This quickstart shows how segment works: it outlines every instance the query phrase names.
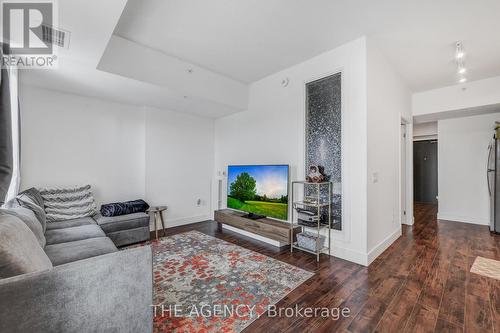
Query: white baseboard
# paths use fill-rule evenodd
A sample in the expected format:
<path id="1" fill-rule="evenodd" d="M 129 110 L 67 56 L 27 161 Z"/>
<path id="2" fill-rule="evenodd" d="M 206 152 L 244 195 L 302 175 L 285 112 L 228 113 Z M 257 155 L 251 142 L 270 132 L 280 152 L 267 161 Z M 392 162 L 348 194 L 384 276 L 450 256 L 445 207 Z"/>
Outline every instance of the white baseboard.
<path id="1" fill-rule="evenodd" d="M 370 251 L 369 252 L 367 256 L 367 261 L 368 265 L 370 264 L 381 254 L 393 243 L 402 235 L 402 231 L 401 228 L 399 228 L 381 242 Z"/>
<path id="2" fill-rule="evenodd" d="M 402 224 L 408 225 L 410 226 L 414 224 L 414 217 L 408 217 L 407 219 L 402 221 Z"/>
<path id="3" fill-rule="evenodd" d="M 367 258 L 366 254 L 364 254 L 344 248 L 333 245 L 331 255 L 336 257 L 342 259 L 362 265 L 367 267 Z M 285 244 L 268 238 L 245 231 L 240 229 L 225 225 L 222 225 L 224 229 L 230 230 L 255 239 L 269 244 L 274 246 L 281 247 Z M 323 253 L 328 255 L 328 250 L 324 250 Z M 334 242 L 332 239 L 332 243 Z"/>
<path id="4" fill-rule="evenodd" d="M 341 259 L 349 261 L 360 265 L 367 266 L 368 266 L 368 264 L 367 255 L 360 252 L 355 251 L 348 249 L 340 247 L 334 245 L 332 251 L 331 255 Z M 323 253 L 327 253 L 327 250 L 326 252 Z"/>
<path id="5" fill-rule="evenodd" d="M 490 223 L 489 219 L 485 219 L 466 216 L 460 216 L 452 214 L 444 213 L 439 213 L 438 211 L 437 218 L 439 220 L 445 220 L 449 221 L 465 223 L 481 225 L 489 225 Z"/>
<path id="6" fill-rule="evenodd" d="M 183 225 L 195 223 L 204 221 L 211 220 L 211 219 L 210 215 L 197 215 L 199 216 L 194 216 L 175 219 L 166 219 L 165 222 L 165 228 L 169 228 Z M 154 232 L 154 225 L 151 218 L 150 223 L 150 230 Z M 160 223 L 158 223 L 158 227 L 160 228 Z"/>

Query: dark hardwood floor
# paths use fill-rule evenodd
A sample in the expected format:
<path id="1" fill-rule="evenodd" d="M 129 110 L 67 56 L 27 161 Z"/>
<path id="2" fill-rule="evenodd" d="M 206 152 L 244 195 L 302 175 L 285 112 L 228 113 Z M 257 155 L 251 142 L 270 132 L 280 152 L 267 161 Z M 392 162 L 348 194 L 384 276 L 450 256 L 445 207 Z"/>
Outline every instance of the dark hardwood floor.
<path id="1" fill-rule="evenodd" d="M 500 237 L 490 235 L 487 227 L 461 223 L 436 220 L 436 206 L 417 204 L 415 208 L 415 224 L 411 227 L 403 226 L 403 235 L 367 268 L 344 260 L 323 255 L 317 264 L 313 255 L 300 252 L 290 253 L 288 249 L 279 249 L 229 231 L 218 232 L 216 223 L 210 221 L 168 229 L 169 235 L 190 230 L 196 230 L 225 240 L 316 273 L 313 277 L 293 291 L 276 305 L 281 308 L 298 306 L 307 307 L 350 308 L 350 316 L 335 320 L 323 317 L 307 318 L 271 318 L 265 315 L 253 322 L 244 332 L 461 332 L 500 332 L 500 280 L 491 279 L 468 272 L 476 256 L 480 256 L 500 260 Z"/>

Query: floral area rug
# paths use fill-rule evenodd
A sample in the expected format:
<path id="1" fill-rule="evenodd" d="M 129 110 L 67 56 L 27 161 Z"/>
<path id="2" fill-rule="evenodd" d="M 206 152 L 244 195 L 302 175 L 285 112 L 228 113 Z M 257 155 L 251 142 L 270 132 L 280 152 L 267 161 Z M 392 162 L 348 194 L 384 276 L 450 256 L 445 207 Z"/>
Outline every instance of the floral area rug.
<path id="1" fill-rule="evenodd" d="M 154 293 L 154 332 L 239 332 L 265 312 L 269 306 L 275 304 L 302 283 L 314 274 L 307 271 L 258 253 L 196 231 L 192 231 L 165 238 L 151 244 L 153 253 Z"/>

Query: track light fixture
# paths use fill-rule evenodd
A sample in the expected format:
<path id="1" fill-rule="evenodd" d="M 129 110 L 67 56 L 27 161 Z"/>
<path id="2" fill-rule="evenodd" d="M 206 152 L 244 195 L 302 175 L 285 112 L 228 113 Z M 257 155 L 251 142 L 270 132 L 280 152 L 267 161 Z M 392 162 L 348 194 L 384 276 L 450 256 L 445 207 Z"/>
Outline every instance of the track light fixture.
<path id="1" fill-rule="evenodd" d="M 459 76 L 459 83 L 464 83 L 468 80 L 464 77 L 467 71 L 464 60 L 465 60 L 465 53 L 464 48 L 462 42 L 458 41 L 457 41 L 455 45 L 456 46 L 455 55 L 455 60 L 457 64 L 457 72 Z"/>
<path id="2" fill-rule="evenodd" d="M 455 57 L 457 61 L 465 58 L 465 53 L 462 42 L 461 41 L 457 41 L 456 44 L 456 48 Z"/>

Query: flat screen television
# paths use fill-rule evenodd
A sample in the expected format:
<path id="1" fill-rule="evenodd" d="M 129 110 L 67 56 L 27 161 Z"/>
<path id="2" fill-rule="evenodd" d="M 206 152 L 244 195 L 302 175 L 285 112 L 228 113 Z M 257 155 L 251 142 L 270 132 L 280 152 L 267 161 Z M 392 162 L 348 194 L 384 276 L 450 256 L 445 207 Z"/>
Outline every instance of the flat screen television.
<path id="1" fill-rule="evenodd" d="M 247 212 L 246 217 L 254 219 L 269 217 L 284 220 L 288 220 L 288 197 L 289 169 L 289 165 L 229 165 L 228 172 L 227 207 L 236 210 Z"/>

